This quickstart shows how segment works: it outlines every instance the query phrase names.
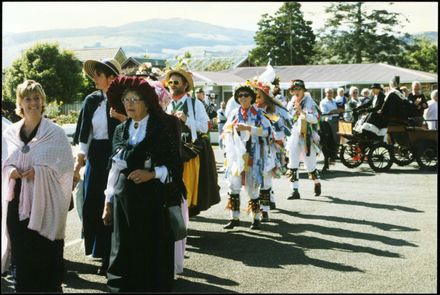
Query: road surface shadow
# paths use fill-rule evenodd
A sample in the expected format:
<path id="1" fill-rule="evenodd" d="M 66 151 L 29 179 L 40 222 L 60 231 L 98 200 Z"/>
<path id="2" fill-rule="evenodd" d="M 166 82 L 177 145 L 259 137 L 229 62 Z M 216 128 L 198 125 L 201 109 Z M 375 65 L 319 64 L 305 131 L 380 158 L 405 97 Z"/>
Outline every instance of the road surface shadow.
<path id="1" fill-rule="evenodd" d="M 254 235 L 259 235 L 267 238 L 274 239 L 263 232 L 268 232 L 277 234 L 282 237 L 276 241 L 280 241 L 293 243 L 298 246 L 305 249 L 339 249 L 346 252 L 367 253 L 378 256 L 397 258 L 402 256 L 398 253 L 382 250 L 369 247 L 331 241 L 322 238 L 312 237 L 305 235 L 299 235 L 299 233 L 311 232 L 315 232 L 320 234 L 352 239 L 363 239 L 369 241 L 378 241 L 388 245 L 397 246 L 406 246 L 419 247 L 402 239 L 395 239 L 380 235 L 358 232 L 336 228 L 332 228 L 311 224 L 291 224 L 284 221 L 285 220 L 271 218 L 271 222 L 262 224 L 260 231 L 252 231 L 249 229 L 243 230 L 243 228 L 249 226 L 251 222 L 241 222 L 242 226 L 234 228 L 230 233 L 234 232 L 241 231 Z M 226 222 L 221 220 L 199 217 L 199 221 L 223 224 Z M 189 228 L 189 237 L 194 229 Z M 191 245 L 191 236 L 187 242 Z"/>
<path id="2" fill-rule="evenodd" d="M 330 170 L 323 172 L 320 171 L 320 178 L 324 180 L 329 179 L 344 177 L 350 177 L 369 176 L 375 176 L 375 173 L 371 171 L 366 172 L 349 170 L 345 171 L 346 170 L 334 170 L 330 169 Z M 346 168 L 349 169 L 351 168 Z"/>
<path id="3" fill-rule="evenodd" d="M 300 243 L 302 236 L 297 236 L 286 233 L 280 238 L 274 239 L 249 230 L 242 227 L 237 227 L 237 230 L 227 231 L 200 231 L 191 229 L 186 244 L 194 248 L 187 247 L 187 251 L 201 253 L 233 260 L 240 261 L 244 264 L 252 267 L 275 268 L 283 269 L 285 265 L 311 265 L 316 267 L 346 272 L 364 272 L 363 270 L 352 266 L 308 257 L 305 253 L 304 248 Z M 317 246 L 321 249 L 326 240 L 318 239 L 321 241 L 315 241 Z M 310 246 L 312 242 L 307 242 Z"/>
<path id="4" fill-rule="evenodd" d="M 301 199 L 303 200 L 315 202 L 323 202 L 339 204 L 346 205 L 350 205 L 361 206 L 380 209 L 385 209 L 393 211 L 399 210 L 400 211 L 419 213 L 424 213 L 424 211 L 408 207 L 397 205 L 393 205 L 376 203 L 372 203 L 360 201 L 349 200 L 345 200 L 340 198 L 329 196 L 323 196 L 321 197 L 325 197 L 331 201 L 320 199 L 313 198 L 315 199 Z"/>
<path id="5" fill-rule="evenodd" d="M 208 284 L 197 282 L 193 282 L 189 280 L 180 277 L 180 278 L 174 281 L 173 291 L 170 293 L 187 294 L 191 294 L 200 293 L 204 294 L 211 293 L 238 293 L 233 291 L 229 290 L 216 286 Z"/>
<path id="6" fill-rule="evenodd" d="M 186 268 L 185 267 L 183 273 L 177 276 L 179 277 L 174 282 L 174 292 L 188 292 L 192 293 L 197 291 L 197 293 L 201 292 L 203 293 L 207 292 L 220 293 L 237 293 L 214 285 L 234 286 L 238 286 L 238 283 L 229 279 L 223 278 L 213 275 L 205 273 L 200 272 Z M 189 279 L 194 278 L 202 279 L 206 280 L 206 284 L 198 282 L 193 282 L 185 278 Z"/>
<path id="7" fill-rule="evenodd" d="M 104 292 L 108 292 L 108 289 L 106 285 L 102 283 L 94 281 L 89 281 L 84 279 L 79 276 L 79 274 L 94 274 L 97 270 L 97 266 L 91 264 L 87 264 L 75 261 L 65 260 L 65 268 L 67 271 L 65 274 L 63 282 L 67 288 L 71 288 L 77 290 L 85 289 L 90 290 L 96 290 Z"/>
<path id="8" fill-rule="evenodd" d="M 277 208 L 275 212 L 278 212 L 298 218 L 304 219 L 319 220 L 324 220 L 337 222 L 353 224 L 368 225 L 386 231 L 420 231 L 419 229 L 397 225 L 377 222 L 365 220 L 361 220 L 336 216 L 318 215 L 305 214 L 295 211 L 290 211 L 278 208 Z"/>

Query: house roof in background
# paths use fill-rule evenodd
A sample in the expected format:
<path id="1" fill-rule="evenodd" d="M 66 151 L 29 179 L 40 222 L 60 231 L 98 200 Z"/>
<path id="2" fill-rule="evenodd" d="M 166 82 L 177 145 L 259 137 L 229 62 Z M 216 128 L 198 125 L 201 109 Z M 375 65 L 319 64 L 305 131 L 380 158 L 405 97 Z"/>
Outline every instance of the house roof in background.
<path id="1" fill-rule="evenodd" d="M 119 51 L 121 51 L 125 61 L 126 57 L 125 53 L 121 47 L 117 48 L 94 48 L 76 49 L 72 50 L 77 58 L 82 62 L 83 62 L 90 59 L 95 60 L 100 60 L 108 58 L 115 58 L 117 55 Z"/>
<path id="2" fill-rule="evenodd" d="M 400 76 L 400 83 L 410 83 L 414 81 L 419 81 L 422 83 L 437 83 L 439 75 L 426 72 L 413 70 L 394 66 L 382 63 L 376 63 L 374 64 L 342 64 L 320 65 L 273 66 L 276 75 L 280 77 L 280 85 L 283 89 L 288 87 L 292 79 L 300 79 L 304 80 L 307 88 L 337 87 L 349 84 L 366 84 L 377 83 L 388 84 L 390 80 L 395 76 Z M 246 79 L 251 79 L 259 75 L 265 71 L 265 67 L 242 67 L 229 70 L 223 72 Z M 234 81 L 238 83 L 241 81 Z"/>
<path id="3" fill-rule="evenodd" d="M 121 66 L 123 69 L 125 65 L 131 61 L 136 64 L 139 65 L 140 65 L 143 63 L 149 62 L 153 65 L 151 66 L 161 67 L 165 67 L 166 65 L 166 60 L 164 59 L 155 59 L 139 57 L 134 57 L 132 56 L 125 60 L 121 65 Z"/>

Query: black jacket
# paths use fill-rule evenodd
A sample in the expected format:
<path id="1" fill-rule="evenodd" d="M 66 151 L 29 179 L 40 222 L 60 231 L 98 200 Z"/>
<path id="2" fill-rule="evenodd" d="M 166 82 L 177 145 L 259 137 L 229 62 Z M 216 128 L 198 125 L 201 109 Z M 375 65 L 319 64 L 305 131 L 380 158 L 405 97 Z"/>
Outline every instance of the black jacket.
<path id="1" fill-rule="evenodd" d="M 99 90 L 92 93 L 87 96 L 84 101 L 80 112 L 73 141 L 74 144 L 78 144 L 80 142 L 87 143 L 91 128 L 93 115 L 99 105 L 99 103 L 105 99 L 103 92 Z M 110 117 L 110 106 L 107 101 L 107 106 L 106 110 L 109 140 L 112 141 L 114 131 L 116 127 L 120 122 L 116 119 Z"/>

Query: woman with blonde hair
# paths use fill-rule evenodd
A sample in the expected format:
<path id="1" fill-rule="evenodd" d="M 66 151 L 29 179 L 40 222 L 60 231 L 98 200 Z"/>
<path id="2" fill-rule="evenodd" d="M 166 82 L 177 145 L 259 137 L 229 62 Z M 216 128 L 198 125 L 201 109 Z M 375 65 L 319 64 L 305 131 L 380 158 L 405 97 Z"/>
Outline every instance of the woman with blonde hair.
<path id="1" fill-rule="evenodd" d="M 3 135 L 7 143 L 8 149 L 2 170 L 2 273 L 7 269 L 12 253 L 16 274 L 15 292 L 62 292 L 61 286 L 64 270 L 63 252 L 67 215 L 71 197 L 73 177 L 73 160 L 72 151 L 67 136 L 61 127 L 43 117 L 46 96 L 41 85 L 33 80 L 26 80 L 17 87 L 16 95 L 17 113 L 23 119 L 9 126 Z"/>

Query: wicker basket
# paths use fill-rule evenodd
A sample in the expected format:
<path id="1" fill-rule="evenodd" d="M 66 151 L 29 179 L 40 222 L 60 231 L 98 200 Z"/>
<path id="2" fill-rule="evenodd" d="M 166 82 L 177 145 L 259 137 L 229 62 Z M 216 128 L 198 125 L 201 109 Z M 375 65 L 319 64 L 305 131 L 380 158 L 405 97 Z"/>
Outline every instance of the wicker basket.
<path id="1" fill-rule="evenodd" d="M 352 124 L 351 122 L 347 122 L 342 120 L 340 120 L 338 124 L 338 132 L 342 134 L 352 134 Z"/>

